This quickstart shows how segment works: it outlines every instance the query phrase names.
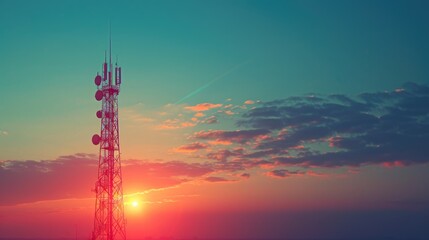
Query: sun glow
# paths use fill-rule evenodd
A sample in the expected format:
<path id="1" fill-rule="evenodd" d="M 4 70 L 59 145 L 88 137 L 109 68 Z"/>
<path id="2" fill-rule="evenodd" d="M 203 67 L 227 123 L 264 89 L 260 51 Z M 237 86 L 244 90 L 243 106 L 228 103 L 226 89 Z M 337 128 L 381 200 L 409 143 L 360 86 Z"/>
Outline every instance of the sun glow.
<path id="1" fill-rule="evenodd" d="M 135 216 L 140 215 L 143 213 L 144 207 L 145 205 L 143 200 L 142 202 L 142 199 L 133 198 L 135 199 L 129 199 L 128 201 L 124 202 L 124 206 L 127 212 L 127 216 L 131 216 L 133 215 Z"/>

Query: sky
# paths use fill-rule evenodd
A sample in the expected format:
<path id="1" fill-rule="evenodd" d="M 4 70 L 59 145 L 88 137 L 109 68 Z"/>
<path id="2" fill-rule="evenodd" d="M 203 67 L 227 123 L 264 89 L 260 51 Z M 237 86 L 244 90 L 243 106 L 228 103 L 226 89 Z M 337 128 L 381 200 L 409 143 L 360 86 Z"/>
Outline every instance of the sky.
<path id="1" fill-rule="evenodd" d="M 169 237 L 176 238 L 260 238 L 291 239 L 295 238 L 422 239 L 429 234 L 429 162 L 427 146 L 429 139 L 429 20 L 427 1 L 222 1 L 23 1 L 0 1 L 0 238 L 88 238 L 92 232 L 95 200 L 93 190 L 97 172 L 98 147 L 91 144 L 91 136 L 100 131 L 100 124 L 94 113 L 102 107 L 94 98 L 95 91 L 94 78 L 101 69 L 109 39 L 109 22 L 111 26 L 113 58 L 122 66 L 123 79 L 119 98 L 120 134 L 127 235 L 129 239 Z"/>

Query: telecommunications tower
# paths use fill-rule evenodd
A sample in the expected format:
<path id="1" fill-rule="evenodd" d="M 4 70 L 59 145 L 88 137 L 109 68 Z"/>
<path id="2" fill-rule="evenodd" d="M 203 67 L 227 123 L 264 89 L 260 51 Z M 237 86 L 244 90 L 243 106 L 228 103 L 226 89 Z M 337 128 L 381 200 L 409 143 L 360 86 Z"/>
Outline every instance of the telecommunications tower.
<path id="1" fill-rule="evenodd" d="M 101 110 L 96 111 L 96 115 L 101 121 L 101 133 L 93 135 L 92 140 L 93 144 L 99 146 L 98 177 L 96 181 L 94 190 L 96 194 L 94 225 L 92 236 L 92 240 L 126 240 L 122 179 L 120 155 L 118 104 L 118 95 L 120 90 L 121 80 L 121 68 L 117 63 L 113 67 L 111 57 L 111 37 L 109 43 L 109 62 L 107 62 L 106 55 L 102 68 L 102 75 L 97 74 L 94 81 L 97 88 L 95 95 L 95 99 L 102 102 Z"/>

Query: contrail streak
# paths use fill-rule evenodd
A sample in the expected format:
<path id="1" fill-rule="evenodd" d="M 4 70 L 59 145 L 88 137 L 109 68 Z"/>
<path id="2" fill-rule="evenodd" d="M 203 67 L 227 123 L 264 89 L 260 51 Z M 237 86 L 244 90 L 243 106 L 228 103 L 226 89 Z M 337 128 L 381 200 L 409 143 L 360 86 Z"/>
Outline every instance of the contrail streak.
<path id="1" fill-rule="evenodd" d="M 249 60 L 248 60 L 236 65 L 229 69 L 225 72 L 219 75 L 206 84 L 188 94 L 176 102 L 175 104 L 179 104 L 183 102 L 185 100 L 193 96 L 194 96 L 210 86 L 211 85 L 217 81 L 227 76 L 239 68 L 249 63 L 251 61 Z"/>

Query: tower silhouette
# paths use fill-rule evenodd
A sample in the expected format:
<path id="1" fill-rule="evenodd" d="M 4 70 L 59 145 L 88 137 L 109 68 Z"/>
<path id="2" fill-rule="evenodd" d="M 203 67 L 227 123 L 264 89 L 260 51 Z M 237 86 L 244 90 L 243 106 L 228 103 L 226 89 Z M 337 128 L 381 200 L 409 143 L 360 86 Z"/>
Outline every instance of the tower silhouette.
<path id="1" fill-rule="evenodd" d="M 92 236 L 93 240 L 126 240 L 124 209 L 121 165 L 120 154 L 119 127 L 118 121 L 119 119 L 118 112 L 118 95 L 120 91 L 121 80 L 121 67 L 116 63 L 114 69 L 111 60 L 111 37 L 109 43 L 109 62 L 107 63 L 106 55 L 102 68 L 102 75 L 97 74 L 94 81 L 97 88 L 95 95 L 95 99 L 102 102 L 102 108 L 96 112 L 96 116 L 101 120 L 101 133 L 93 135 L 92 140 L 93 144 L 99 146 L 98 177 L 96 181 L 94 190 L 96 194 L 94 225 Z"/>

